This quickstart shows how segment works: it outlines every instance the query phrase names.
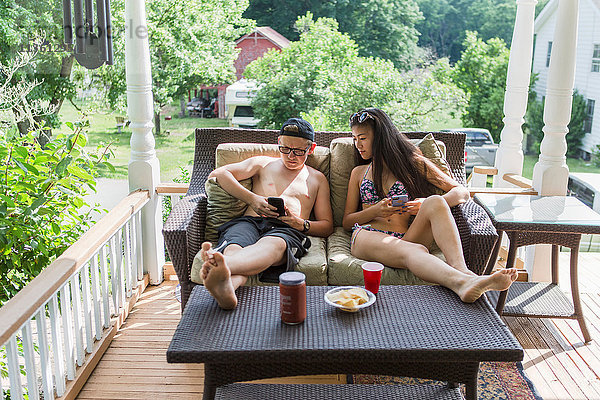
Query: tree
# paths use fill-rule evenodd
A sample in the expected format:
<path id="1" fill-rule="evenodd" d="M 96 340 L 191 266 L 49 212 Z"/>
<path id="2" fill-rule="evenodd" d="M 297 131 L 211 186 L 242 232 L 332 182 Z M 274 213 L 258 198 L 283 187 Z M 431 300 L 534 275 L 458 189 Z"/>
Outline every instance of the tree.
<path id="1" fill-rule="evenodd" d="M 586 134 L 584 126 L 587 118 L 587 100 L 576 90 L 574 90 L 572 103 L 571 118 L 568 127 L 568 132 L 566 136 L 567 148 L 567 157 L 578 157 L 583 138 Z M 534 98 L 529 101 L 526 119 L 526 129 L 535 139 L 533 151 L 539 155 L 539 147 L 544 135 L 543 131 L 544 123 L 543 119 L 544 105 L 542 102 Z"/>
<path id="2" fill-rule="evenodd" d="M 234 41 L 253 29 L 253 21 L 242 18 L 242 12 L 246 9 L 248 0 L 224 0 L 217 2 L 209 0 L 153 0 L 147 3 L 147 18 L 152 70 L 156 133 L 160 133 L 159 116 L 162 108 L 191 89 L 206 84 L 219 84 L 231 82 L 235 79 L 233 63 L 238 53 Z M 125 26 L 124 0 L 116 0 L 112 2 L 115 58 L 113 66 L 103 66 L 92 72 L 92 82 L 106 90 L 106 97 L 110 108 L 124 109 L 126 97 L 125 66 L 124 56 L 125 46 L 125 34 L 135 34 L 133 29 Z"/>
<path id="3" fill-rule="evenodd" d="M 478 31 L 481 38 L 485 41 L 495 37 L 499 38 L 509 45 L 511 41 L 516 13 L 516 4 L 514 0 L 417 0 L 419 8 L 425 17 L 415 26 L 420 33 L 419 45 L 431 48 L 438 57 L 449 57 L 452 62 L 458 61 L 464 48 L 464 43 L 467 31 Z"/>
<path id="4" fill-rule="evenodd" d="M 0 163 L 2 170 L 0 174 L 0 252 L 3 256 L 0 260 L 0 306 L 36 276 L 90 227 L 95 207 L 83 212 L 82 207 L 86 205 L 84 195 L 95 188 L 96 166 L 101 163 L 113 169 L 107 161 L 110 154 L 107 149 L 95 155 L 88 153 L 84 147 L 87 141 L 85 133 L 86 123 L 66 123 L 72 131 L 69 135 L 61 134 L 48 140 L 43 149 L 37 140 L 43 132 L 43 126 L 37 123 L 37 117 L 54 112 L 54 108 L 39 99 L 26 103 L 22 102 L 41 82 L 20 81 L 12 83 L 20 68 L 27 68 L 32 62 L 33 54 L 16 54 L 15 59 L 5 64 L 0 63 Z M 16 124 L 24 120 L 29 121 L 31 130 L 21 136 Z"/>
<path id="5" fill-rule="evenodd" d="M 58 126 L 58 114 L 64 100 L 73 98 L 75 94 L 75 86 L 70 78 L 74 58 L 72 54 L 60 49 L 63 42 L 62 17 L 62 7 L 53 0 L 5 0 L 0 3 L 0 62 L 6 65 L 8 61 L 14 59 L 19 51 L 25 51 L 38 54 L 33 61 L 17 71 L 13 78 L 13 83 L 23 78 L 29 81 L 41 81 L 28 95 L 28 100 L 45 100 L 53 107 L 54 112 L 49 114 L 36 116 L 39 123 L 42 118 L 47 128 Z M 27 121 L 22 121 L 19 125 L 21 134 L 25 134 L 29 126 Z M 41 137 L 42 143 L 46 140 L 45 135 Z M 46 129 L 46 135 L 50 135 L 51 131 Z"/>
<path id="6" fill-rule="evenodd" d="M 450 81 L 448 60 L 443 60 L 426 68 L 403 73 L 397 70 L 391 62 L 376 58 L 358 57 L 358 46 L 349 36 L 338 31 L 336 21 L 327 17 L 314 20 L 311 13 L 303 17 L 299 18 L 297 24 L 301 29 L 300 39 L 281 51 L 270 51 L 263 57 L 251 63 L 246 70 L 246 75 L 260 83 L 261 87 L 252 103 L 256 116 L 261 119 L 261 126 L 278 127 L 290 116 L 303 116 L 314 124 L 316 129 L 329 130 L 348 129 L 348 115 L 362 107 L 373 106 L 386 109 L 401 128 L 419 127 L 432 115 L 457 109 L 464 103 L 463 93 Z"/>
<path id="7" fill-rule="evenodd" d="M 468 94 L 469 101 L 464 113 L 461 118 L 466 127 L 474 127 L 487 128 L 497 142 L 502 128 L 503 107 L 509 52 L 504 42 L 500 39 L 493 38 L 485 42 L 478 37 L 476 32 L 468 32 L 464 44 L 465 49 L 455 66 L 453 79 L 456 84 Z"/>
<path id="8" fill-rule="evenodd" d="M 392 61 L 397 68 L 408 69 L 421 57 L 421 53 L 417 47 L 418 33 L 414 26 L 422 17 L 414 0 L 331 0 L 323 1 L 309 0 L 301 2 L 290 0 L 251 0 L 248 8 L 244 15 L 257 21 L 257 25 L 270 26 L 286 37 L 291 40 L 298 40 L 300 33 L 295 24 L 297 18 L 310 12 L 316 17 L 325 17 L 335 19 L 338 23 L 340 31 L 348 34 L 350 38 L 354 40 L 358 46 L 359 55 L 377 57 Z"/>

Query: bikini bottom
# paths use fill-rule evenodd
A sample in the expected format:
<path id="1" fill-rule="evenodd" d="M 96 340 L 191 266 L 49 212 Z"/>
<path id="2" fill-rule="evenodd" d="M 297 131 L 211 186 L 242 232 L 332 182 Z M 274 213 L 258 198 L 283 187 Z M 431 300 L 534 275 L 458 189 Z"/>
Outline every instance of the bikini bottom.
<path id="1" fill-rule="evenodd" d="M 360 225 L 356 222 L 352 229 L 353 233 L 352 232 L 351 247 L 352 247 L 359 231 L 362 229 L 369 231 L 373 231 L 380 232 L 393 236 L 399 239 L 402 239 L 406 232 L 402 233 L 391 231 L 387 231 L 374 228 L 369 225 Z"/>

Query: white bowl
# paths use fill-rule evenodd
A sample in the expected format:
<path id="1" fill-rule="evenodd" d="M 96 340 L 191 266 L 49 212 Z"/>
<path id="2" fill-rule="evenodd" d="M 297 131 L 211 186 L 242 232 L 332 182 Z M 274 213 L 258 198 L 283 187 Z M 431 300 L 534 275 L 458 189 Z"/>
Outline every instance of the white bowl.
<path id="1" fill-rule="evenodd" d="M 373 304 L 376 300 L 376 296 L 371 292 L 361 287 L 353 286 L 342 286 L 331 289 L 325 293 L 324 299 L 326 303 L 331 305 L 343 311 L 352 312 L 356 312 Z M 343 290 L 350 289 L 354 288 L 361 289 L 365 291 L 369 297 L 367 302 L 352 308 L 345 307 L 339 304 L 333 302 L 329 300 L 328 295 Z"/>

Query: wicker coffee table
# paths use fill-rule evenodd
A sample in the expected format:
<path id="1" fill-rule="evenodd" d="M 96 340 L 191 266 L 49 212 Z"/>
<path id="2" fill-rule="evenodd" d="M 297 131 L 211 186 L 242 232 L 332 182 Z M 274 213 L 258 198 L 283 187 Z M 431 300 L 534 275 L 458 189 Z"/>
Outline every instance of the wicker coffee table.
<path id="1" fill-rule="evenodd" d="M 232 383 L 257 379 L 288 376 L 323 374 L 351 374 L 358 373 L 427 378 L 465 384 L 467 399 L 477 399 L 477 376 L 480 361 L 520 361 L 523 357 L 523 349 L 487 301 L 483 298 L 472 304 L 465 304 L 451 291 L 439 286 L 382 286 L 374 305 L 357 313 L 346 313 L 328 305 L 323 301 L 324 293 L 332 287 L 307 286 L 307 319 L 300 325 L 288 326 L 281 323 L 279 315 L 279 287 L 243 287 L 238 290 L 239 305 L 234 311 L 222 311 L 203 286 L 194 288 L 167 352 L 167 361 L 171 363 L 205 363 L 204 399 L 226 398 L 227 393 L 236 393 L 236 398 L 279 398 L 266 395 L 267 391 L 285 392 L 285 385 L 262 385 L 258 387 Z M 308 398 L 328 398 L 332 393 L 364 390 L 364 385 L 340 385 L 344 388 L 323 389 L 323 385 L 308 385 Z M 372 385 L 375 398 L 412 398 L 411 389 L 395 386 L 397 396 L 385 397 L 392 389 L 387 385 Z M 453 399 L 461 397 L 458 389 L 449 387 L 442 393 L 432 393 L 431 398 Z"/>

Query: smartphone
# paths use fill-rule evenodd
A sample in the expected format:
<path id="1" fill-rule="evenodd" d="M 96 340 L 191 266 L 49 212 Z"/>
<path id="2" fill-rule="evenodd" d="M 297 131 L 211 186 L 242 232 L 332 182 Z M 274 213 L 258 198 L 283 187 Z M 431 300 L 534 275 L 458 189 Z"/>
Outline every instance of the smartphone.
<path id="1" fill-rule="evenodd" d="M 401 206 L 406 202 L 408 201 L 408 195 L 395 195 L 391 197 L 392 203 L 391 201 L 391 205 L 394 207 L 398 207 Z"/>
<path id="2" fill-rule="evenodd" d="M 279 197 L 268 197 L 267 200 L 269 205 L 276 206 L 277 210 L 279 216 L 285 216 L 285 212 L 284 203 L 283 199 Z"/>

